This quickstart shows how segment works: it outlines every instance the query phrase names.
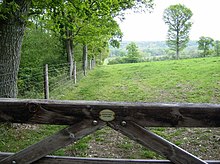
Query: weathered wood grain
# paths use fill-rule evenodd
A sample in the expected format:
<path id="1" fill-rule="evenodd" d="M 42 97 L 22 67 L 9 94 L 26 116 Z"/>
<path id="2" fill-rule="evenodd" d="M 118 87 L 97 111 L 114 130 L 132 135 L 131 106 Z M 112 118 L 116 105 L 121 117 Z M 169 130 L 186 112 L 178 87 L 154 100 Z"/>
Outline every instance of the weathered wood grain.
<path id="1" fill-rule="evenodd" d="M 154 160 L 136 159 L 117 159 L 99 158 L 86 158 L 76 157 L 58 156 L 46 156 L 35 162 L 32 164 L 71 164 L 75 163 L 80 164 L 116 164 L 120 163 L 133 164 L 140 164 L 144 163 L 149 164 L 171 164 L 173 163 L 168 160 Z M 12 155 L 14 154 L 12 153 L 0 153 L 0 160 Z M 207 160 L 205 161 L 209 164 L 219 164 L 220 162 L 219 160 Z"/>
<path id="2" fill-rule="evenodd" d="M 92 119 L 99 120 L 99 114 L 101 110 L 107 109 L 112 110 L 115 114 L 115 120 L 133 121 L 137 123 L 142 126 L 161 127 L 220 127 L 220 104 L 189 104 L 177 103 L 173 104 L 155 103 L 137 103 L 115 102 L 108 102 L 86 101 L 69 101 L 47 100 L 30 100 L 8 99 L 0 99 L 0 122 L 26 123 L 53 124 L 70 125 L 75 123 L 83 119 Z"/>
<path id="3" fill-rule="evenodd" d="M 57 150 L 66 146 L 83 137 L 94 132 L 95 131 L 105 126 L 105 122 L 100 122 L 94 125 L 92 120 L 82 120 L 82 121 L 76 124 L 64 129 L 53 135 L 25 149 L 6 158 L 1 160 L 0 163 L 5 164 L 10 164 L 14 163 L 27 164 L 31 163 Z"/>
<path id="4" fill-rule="evenodd" d="M 170 160 L 172 162 L 176 164 L 206 164 L 206 162 L 200 159 L 184 150 L 168 141 L 157 135 L 149 131 L 137 124 L 133 122 L 125 122 L 121 125 L 117 122 L 112 122 L 108 124 L 114 129 L 117 130 L 127 136 L 131 139 L 136 141 L 142 145 L 156 152 Z"/>

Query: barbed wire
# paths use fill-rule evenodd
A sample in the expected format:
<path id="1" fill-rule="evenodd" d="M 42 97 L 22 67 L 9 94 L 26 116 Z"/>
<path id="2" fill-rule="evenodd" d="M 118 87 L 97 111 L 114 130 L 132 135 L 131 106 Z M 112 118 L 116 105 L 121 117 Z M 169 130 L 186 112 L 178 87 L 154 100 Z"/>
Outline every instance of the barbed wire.
<path id="1" fill-rule="evenodd" d="M 73 80 L 69 80 L 65 82 L 62 86 L 63 87 L 58 87 L 54 89 L 50 92 L 50 94 L 52 97 L 53 99 L 54 95 L 57 99 L 58 97 L 59 99 L 60 95 L 63 95 L 65 90 L 70 87 L 71 84 L 73 86 L 74 85 L 74 81 Z"/>
<path id="2" fill-rule="evenodd" d="M 54 88 L 58 86 L 58 85 L 63 84 L 61 83 L 69 80 L 71 79 L 67 76 L 66 77 L 58 81 L 57 79 L 56 83 L 52 84 L 49 83 L 49 87 L 52 91 L 53 89 Z"/>

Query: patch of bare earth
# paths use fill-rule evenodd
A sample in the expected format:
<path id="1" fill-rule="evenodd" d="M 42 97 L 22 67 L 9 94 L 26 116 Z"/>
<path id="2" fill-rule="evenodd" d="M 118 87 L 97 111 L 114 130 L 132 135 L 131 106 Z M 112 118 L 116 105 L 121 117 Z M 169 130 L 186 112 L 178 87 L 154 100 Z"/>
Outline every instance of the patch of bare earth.
<path id="1" fill-rule="evenodd" d="M 109 128 L 105 128 L 104 130 L 99 131 L 95 134 L 92 134 L 92 138 L 88 143 L 88 147 L 85 151 L 86 156 L 89 157 L 114 158 L 119 158 L 154 159 L 162 159 L 162 157 L 153 152 L 152 152 L 133 141 L 121 134 Z M 164 135 L 166 139 L 176 144 L 187 151 L 200 158 L 206 160 L 220 159 L 220 128 L 209 128 L 211 129 L 205 128 L 177 128 L 179 129 L 171 128 L 166 128 L 161 132 L 160 132 L 163 137 Z M 74 154 L 69 154 L 67 155 L 81 156 L 75 150 Z M 157 131 L 156 128 L 151 128 L 152 131 Z"/>
<path id="2" fill-rule="evenodd" d="M 218 128 L 182 128 L 183 131 L 182 134 L 175 136 L 171 139 L 171 142 L 174 142 L 179 141 L 180 145 L 179 146 L 198 157 L 205 160 L 220 159 L 220 129 Z M 167 129 L 166 132 L 168 133 L 172 133 L 173 129 Z"/>

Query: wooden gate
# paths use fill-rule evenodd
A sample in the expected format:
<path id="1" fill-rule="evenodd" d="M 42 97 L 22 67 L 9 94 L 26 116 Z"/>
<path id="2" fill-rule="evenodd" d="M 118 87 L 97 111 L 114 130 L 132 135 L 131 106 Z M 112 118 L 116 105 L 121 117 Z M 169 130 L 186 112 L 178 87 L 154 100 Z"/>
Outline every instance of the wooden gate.
<path id="1" fill-rule="evenodd" d="M 149 131 L 144 127 L 220 127 L 220 105 L 216 104 L 175 104 L 153 103 L 136 103 L 114 102 L 82 101 L 68 101 L 46 100 L 30 100 L 8 99 L 0 99 L 0 122 L 38 124 L 69 125 L 68 127 L 45 139 L 14 154 L 10 153 L 0 153 L 0 164 L 15 164 L 38 163 L 44 164 L 49 163 L 62 163 L 66 164 L 73 163 L 90 163 L 99 164 L 122 163 L 149 163 L 154 164 L 162 163 L 193 164 L 207 163 L 216 164 L 220 164 L 220 160 L 204 161 L 157 135 Z M 88 135 L 106 126 L 118 131 L 148 148 L 167 158 L 169 160 L 138 160 L 91 158 L 61 157 L 55 156 L 47 156 L 47 155 L 76 141 L 87 135 Z"/>

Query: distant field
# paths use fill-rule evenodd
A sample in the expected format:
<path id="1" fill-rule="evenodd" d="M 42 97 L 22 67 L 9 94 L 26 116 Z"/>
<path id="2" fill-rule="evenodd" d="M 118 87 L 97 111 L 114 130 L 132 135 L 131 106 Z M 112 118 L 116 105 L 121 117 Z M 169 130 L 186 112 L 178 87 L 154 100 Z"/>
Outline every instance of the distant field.
<path id="1" fill-rule="evenodd" d="M 180 60 L 141 63 L 120 65 L 98 66 L 92 71 L 75 86 L 72 82 L 65 84 L 60 84 L 60 89 L 57 89 L 56 93 L 51 95 L 52 99 L 85 100 L 116 101 L 147 102 L 181 102 L 204 103 L 220 103 L 220 57 L 214 57 L 212 58 L 207 58 Z M 98 157 L 127 158 L 151 158 L 162 159 L 157 154 L 148 150 L 137 144 L 120 134 L 108 128 L 106 128 L 95 133 L 64 149 L 55 152 L 56 155 L 70 155 L 75 156 Z M 219 149 L 220 143 L 220 132 L 219 128 L 206 129 L 172 128 L 149 128 L 154 132 L 167 139 L 197 156 L 203 159 L 220 159 Z M 1 125 L 0 130 L 0 151 L 17 151 L 22 149 L 28 145 L 32 144 L 47 136 L 56 132 L 64 126 L 53 126 L 39 125 L 31 127 L 25 126 L 21 128 L 9 128 L 9 126 Z"/>
<path id="2" fill-rule="evenodd" d="M 220 57 L 211 58 L 189 59 L 176 61 L 146 62 L 147 63 L 125 64 L 119 65 L 101 66 L 89 73 L 88 77 L 83 79 L 77 86 L 69 87 L 65 90 L 62 90 L 57 97 L 62 99 L 83 100 L 94 100 L 117 101 L 148 102 L 192 102 L 215 103 L 220 103 Z"/>

